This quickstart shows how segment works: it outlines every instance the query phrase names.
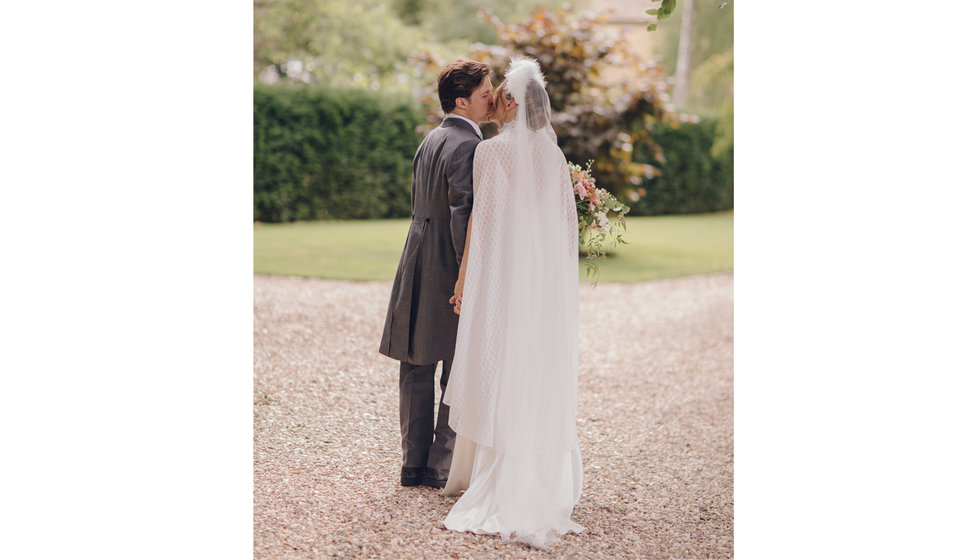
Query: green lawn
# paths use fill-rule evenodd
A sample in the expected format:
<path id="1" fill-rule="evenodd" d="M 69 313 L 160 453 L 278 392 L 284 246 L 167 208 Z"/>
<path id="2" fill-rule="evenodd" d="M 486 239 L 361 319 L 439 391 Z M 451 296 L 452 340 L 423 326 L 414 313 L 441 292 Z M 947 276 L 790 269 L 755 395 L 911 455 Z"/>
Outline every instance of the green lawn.
<path id="1" fill-rule="evenodd" d="M 409 219 L 363 220 L 275 224 L 256 224 L 253 229 L 254 251 L 254 272 L 258 274 L 300 276 L 352 280 L 393 280 L 409 224 Z M 628 217 L 626 239 L 631 244 L 617 248 L 616 253 L 600 263 L 600 282 L 633 282 L 733 270 L 733 212 L 714 214 L 647 217 Z M 580 269 L 580 279 L 586 282 L 585 267 L 583 263 Z"/>

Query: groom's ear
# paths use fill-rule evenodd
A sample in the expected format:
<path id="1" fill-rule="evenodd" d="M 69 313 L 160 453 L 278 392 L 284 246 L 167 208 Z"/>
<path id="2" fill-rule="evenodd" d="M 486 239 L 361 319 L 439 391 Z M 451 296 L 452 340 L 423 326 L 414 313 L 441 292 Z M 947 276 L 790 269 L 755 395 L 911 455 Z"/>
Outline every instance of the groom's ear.
<path id="1" fill-rule="evenodd" d="M 455 97 L 455 102 L 456 108 L 461 109 L 465 111 L 467 107 L 468 101 L 468 99 L 463 97 L 457 97 L 456 99 Z"/>

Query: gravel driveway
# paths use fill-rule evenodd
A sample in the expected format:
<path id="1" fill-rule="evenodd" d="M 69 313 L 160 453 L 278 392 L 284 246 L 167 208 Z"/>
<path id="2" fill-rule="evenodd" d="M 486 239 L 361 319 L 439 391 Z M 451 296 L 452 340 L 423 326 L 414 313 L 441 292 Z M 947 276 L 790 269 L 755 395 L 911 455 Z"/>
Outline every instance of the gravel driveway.
<path id="1" fill-rule="evenodd" d="M 427 487 L 403 488 L 398 483 L 400 456 L 397 397 L 398 363 L 377 353 L 390 287 L 388 282 L 359 283 L 283 277 L 254 276 L 254 546 L 256 559 L 328 558 L 731 558 L 733 554 L 733 274 L 721 274 L 633 284 L 580 285 L 580 368 L 578 425 L 584 465 L 583 495 L 571 518 L 587 528 L 581 535 L 566 535 L 549 551 L 534 550 L 518 543 L 502 544 L 499 538 L 450 532 L 437 526 L 455 501 Z"/>

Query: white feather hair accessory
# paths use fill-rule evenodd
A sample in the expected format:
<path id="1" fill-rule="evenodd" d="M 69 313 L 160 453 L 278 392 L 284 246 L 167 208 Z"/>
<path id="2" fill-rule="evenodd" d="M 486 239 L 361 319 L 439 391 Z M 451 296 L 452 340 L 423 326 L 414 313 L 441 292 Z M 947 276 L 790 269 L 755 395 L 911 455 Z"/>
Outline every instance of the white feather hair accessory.
<path id="1" fill-rule="evenodd" d="M 539 65 L 538 61 L 533 58 L 524 56 L 516 56 L 511 58 L 510 66 L 504 76 L 508 82 L 508 92 L 517 100 L 519 104 L 523 103 L 528 85 L 532 79 L 538 82 L 544 89 L 546 82 Z"/>

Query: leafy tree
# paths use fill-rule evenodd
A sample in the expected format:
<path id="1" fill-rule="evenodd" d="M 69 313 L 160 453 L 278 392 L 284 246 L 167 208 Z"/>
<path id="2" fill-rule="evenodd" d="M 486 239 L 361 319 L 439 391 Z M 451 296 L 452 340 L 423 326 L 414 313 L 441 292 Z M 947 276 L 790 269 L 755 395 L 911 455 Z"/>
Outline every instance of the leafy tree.
<path id="1" fill-rule="evenodd" d="M 442 51 L 443 47 L 428 39 L 420 28 L 405 24 L 389 7 L 387 2 L 363 3 L 346 0 L 254 0 L 254 76 L 262 82 L 299 82 L 329 86 L 409 91 L 415 78 L 405 63 L 420 46 Z"/>
<path id="2" fill-rule="evenodd" d="M 462 42 L 461 48 L 473 42 L 489 44 L 497 42 L 497 34 L 494 28 L 477 15 L 481 7 L 491 4 L 486 0 L 389 0 L 393 10 L 405 23 L 418 26 L 427 37 L 442 43 Z M 588 2 L 586 0 L 495 0 L 492 4 L 495 15 L 505 23 L 516 23 L 536 8 L 543 6 L 549 9 L 556 9 L 565 4 L 577 6 Z"/>
<path id="3" fill-rule="evenodd" d="M 658 6 L 644 11 L 649 15 L 655 16 L 656 20 L 647 27 L 648 32 L 656 29 L 661 21 L 665 20 L 675 11 L 677 0 L 649 0 L 654 4 Z M 718 9 L 723 9 L 733 4 L 733 0 L 717 0 L 708 4 L 717 5 Z"/>
<path id="4" fill-rule="evenodd" d="M 496 31 L 476 14 L 485 0 L 377 0 L 371 3 L 353 2 L 349 0 L 253 0 L 254 15 L 253 44 L 254 77 L 261 82 L 309 83 L 331 87 L 353 87 L 376 90 L 415 91 L 423 85 L 408 63 L 413 53 L 421 48 L 447 56 L 464 51 L 471 42 L 494 42 Z M 495 4 L 507 21 L 513 21 L 529 12 L 534 4 L 556 5 L 564 0 L 498 0 Z"/>
<path id="5" fill-rule="evenodd" d="M 646 13 L 650 15 L 655 16 L 656 20 L 652 23 L 648 25 L 647 30 L 652 31 L 656 29 L 660 21 L 667 19 L 675 9 L 676 5 L 676 0 L 652 0 L 650 1 L 659 6 L 646 10 Z"/>

